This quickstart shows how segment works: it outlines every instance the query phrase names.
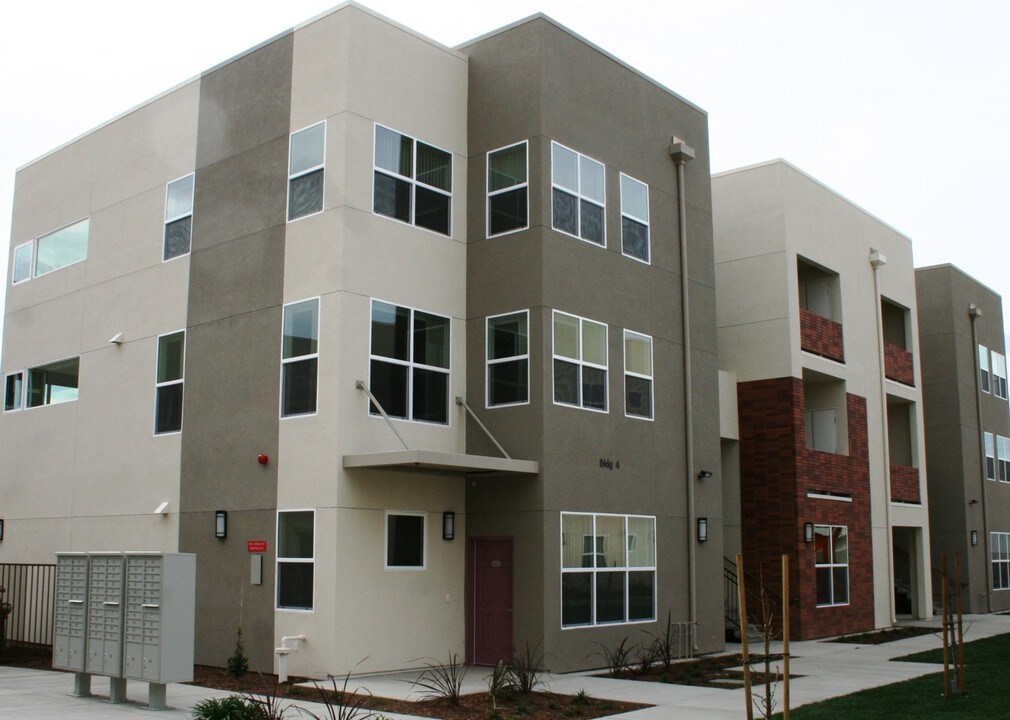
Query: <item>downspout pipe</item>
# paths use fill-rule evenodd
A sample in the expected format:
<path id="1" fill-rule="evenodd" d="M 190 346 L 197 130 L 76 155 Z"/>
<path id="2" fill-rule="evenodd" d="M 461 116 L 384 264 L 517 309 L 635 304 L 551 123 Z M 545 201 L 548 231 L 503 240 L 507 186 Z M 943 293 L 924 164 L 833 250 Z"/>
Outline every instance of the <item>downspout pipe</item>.
<path id="1" fill-rule="evenodd" d="M 982 404 L 980 378 L 981 369 L 979 363 L 978 350 L 977 321 L 982 315 L 982 311 L 973 303 L 969 303 L 968 314 L 971 328 L 972 348 L 972 361 L 975 368 L 975 400 L 979 447 L 982 515 L 983 535 L 983 545 L 985 556 L 986 597 L 986 612 L 991 614 L 992 610 L 991 598 L 992 594 L 992 574 L 988 566 L 991 558 L 990 539 L 988 528 L 988 506 L 987 499 L 988 491 L 984 431 L 982 419 Z"/>
<path id="2" fill-rule="evenodd" d="M 697 650 L 697 583 L 695 486 L 693 435 L 693 420 L 691 347 L 689 291 L 687 221 L 686 217 L 685 164 L 695 158 L 695 151 L 682 140 L 674 136 L 671 141 L 670 154 L 675 163 L 677 177 L 682 316 L 685 460 L 685 475 L 688 517 L 687 530 L 688 567 L 689 620 L 692 624 L 693 649 Z"/>

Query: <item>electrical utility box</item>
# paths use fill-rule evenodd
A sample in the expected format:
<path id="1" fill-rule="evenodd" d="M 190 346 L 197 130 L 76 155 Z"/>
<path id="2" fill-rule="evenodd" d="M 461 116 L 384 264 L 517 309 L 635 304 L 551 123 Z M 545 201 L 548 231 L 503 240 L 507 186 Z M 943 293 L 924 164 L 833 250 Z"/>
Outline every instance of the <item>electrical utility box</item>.
<path id="1" fill-rule="evenodd" d="M 86 661 L 85 647 L 86 643 L 89 560 L 86 553 L 59 553 L 57 557 L 56 599 L 54 613 L 53 651 L 53 668 L 80 672 L 84 672 Z"/>

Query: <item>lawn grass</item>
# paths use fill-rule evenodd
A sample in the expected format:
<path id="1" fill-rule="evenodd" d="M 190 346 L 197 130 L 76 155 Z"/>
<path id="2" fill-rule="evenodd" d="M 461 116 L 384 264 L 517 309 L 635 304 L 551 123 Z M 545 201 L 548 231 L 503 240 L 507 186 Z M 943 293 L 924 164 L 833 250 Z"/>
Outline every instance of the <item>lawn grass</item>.
<path id="1" fill-rule="evenodd" d="M 965 644 L 967 694 L 947 699 L 943 698 L 943 674 L 937 673 L 804 706 L 791 711 L 791 718 L 798 720 L 850 720 L 854 718 L 886 718 L 890 720 L 927 720 L 934 718 L 945 720 L 982 720 L 1007 718 L 1010 705 L 1010 683 L 1006 682 L 1007 672 L 1010 667 L 1010 634 L 984 639 Z M 942 650 L 933 650 L 895 659 L 901 661 L 943 663 Z"/>

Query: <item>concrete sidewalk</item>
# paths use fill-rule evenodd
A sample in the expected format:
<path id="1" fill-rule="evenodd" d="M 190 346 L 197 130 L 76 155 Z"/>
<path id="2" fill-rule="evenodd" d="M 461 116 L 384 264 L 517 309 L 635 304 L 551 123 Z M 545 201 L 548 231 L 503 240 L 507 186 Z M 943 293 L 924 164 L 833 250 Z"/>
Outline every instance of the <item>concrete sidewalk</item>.
<path id="1" fill-rule="evenodd" d="M 938 620 L 913 624 L 934 627 L 938 633 L 877 645 L 859 645 L 818 641 L 793 642 L 791 649 L 791 673 L 802 676 L 791 681 L 791 706 L 794 707 L 939 671 L 943 666 L 929 664 L 893 662 L 889 659 L 941 646 Z M 72 697 L 73 678 L 70 674 L 0 666 L 0 719 L 60 718 L 86 720 L 146 717 L 147 687 L 145 683 L 128 683 L 128 703 L 108 704 L 108 680 L 96 676 L 92 681 L 93 698 Z M 635 720 L 657 720 L 675 717 L 696 720 L 739 720 L 745 717 L 743 690 L 683 686 L 595 677 L 592 672 L 544 676 L 550 691 L 571 694 L 583 689 L 592 697 L 648 703 L 656 706 L 612 717 Z M 167 699 L 170 709 L 156 713 L 155 718 L 188 718 L 191 706 L 205 697 L 223 697 L 229 693 L 176 683 L 168 687 Z M 418 673 L 398 674 L 352 678 L 350 686 L 365 688 L 378 697 L 417 698 L 410 682 Z M 1010 616 L 976 615 L 965 617 L 966 641 L 1010 632 Z M 465 692 L 486 691 L 484 668 L 474 668 L 467 674 Z M 299 700 L 298 704 L 318 712 L 322 707 Z M 739 646 L 727 646 L 727 653 L 739 652 Z"/>

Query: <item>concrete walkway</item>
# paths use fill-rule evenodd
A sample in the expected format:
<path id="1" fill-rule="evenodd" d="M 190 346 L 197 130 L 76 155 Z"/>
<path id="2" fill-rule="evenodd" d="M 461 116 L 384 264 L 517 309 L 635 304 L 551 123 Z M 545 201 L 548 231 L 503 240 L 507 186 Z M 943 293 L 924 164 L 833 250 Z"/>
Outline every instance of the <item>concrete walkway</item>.
<path id="1" fill-rule="evenodd" d="M 939 671 L 943 666 L 919 663 L 890 662 L 891 658 L 942 646 L 937 633 L 878 645 L 859 645 L 818 641 L 793 642 L 791 667 L 792 675 L 802 675 L 791 682 L 791 703 L 793 707 Z M 0 719 L 25 720 L 48 718 L 91 720 L 153 717 L 146 713 L 147 684 L 128 682 L 128 703 L 108 704 L 108 680 L 94 676 L 91 698 L 72 697 L 73 678 L 70 674 L 0 666 Z M 633 720 L 657 720 L 675 717 L 690 720 L 740 720 L 745 717 L 743 690 L 694 687 L 592 677 L 593 672 L 544 676 L 550 691 L 571 694 L 583 689 L 592 697 L 648 703 L 656 706 L 612 717 Z M 204 697 L 225 697 L 228 693 L 175 683 L 168 687 L 167 699 L 170 709 L 156 713 L 158 720 L 189 718 L 189 708 Z M 353 678 L 350 687 L 363 687 L 378 697 L 417 698 L 417 693 L 410 683 L 417 673 L 396 674 Z M 1010 632 L 1010 616 L 976 615 L 965 617 L 966 641 Z M 465 692 L 486 691 L 484 669 L 474 668 L 466 675 Z M 322 708 L 301 700 L 297 702 L 318 713 Z M 915 624 L 939 628 L 939 620 Z M 727 653 L 739 652 L 739 646 L 727 646 Z M 386 714 L 390 718 L 405 717 Z"/>

